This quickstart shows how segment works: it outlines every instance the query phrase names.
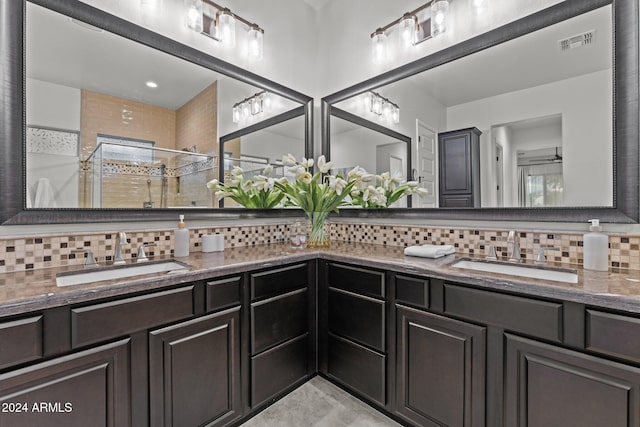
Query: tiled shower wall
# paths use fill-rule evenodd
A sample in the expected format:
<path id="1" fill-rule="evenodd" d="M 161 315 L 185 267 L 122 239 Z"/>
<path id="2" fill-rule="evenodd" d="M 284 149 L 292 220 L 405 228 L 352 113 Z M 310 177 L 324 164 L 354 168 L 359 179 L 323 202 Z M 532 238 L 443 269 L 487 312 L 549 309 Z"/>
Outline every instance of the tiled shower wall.
<path id="1" fill-rule="evenodd" d="M 389 225 L 331 222 L 331 240 L 336 241 L 369 243 L 393 246 L 407 246 L 419 244 L 450 244 L 456 246 L 456 253 L 460 255 L 483 255 L 487 253 L 489 244 L 493 244 L 499 256 L 507 256 L 506 238 L 508 231 L 483 229 L 430 227 L 411 225 Z M 64 265 L 83 265 L 84 253 L 74 254 L 74 250 L 91 249 L 99 262 L 109 262 L 113 256 L 116 234 L 108 231 L 82 234 L 64 235 L 57 234 L 0 239 L 0 272 L 24 271 Z M 190 228 L 192 251 L 199 252 L 202 235 L 220 233 L 225 235 L 225 247 L 228 248 L 286 242 L 290 222 L 279 224 Z M 582 234 L 541 231 L 528 231 L 519 233 L 522 256 L 534 261 L 539 246 L 560 248 L 557 252 L 547 251 L 547 260 L 581 266 L 583 258 Z M 138 246 L 143 243 L 155 243 L 146 250 L 150 256 L 170 256 L 173 248 L 173 229 L 168 230 L 128 231 L 124 254 L 125 259 L 135 258 Z M 609 234 L 609 262 L 611 267 L 640 270 L 640 236 Z"/>

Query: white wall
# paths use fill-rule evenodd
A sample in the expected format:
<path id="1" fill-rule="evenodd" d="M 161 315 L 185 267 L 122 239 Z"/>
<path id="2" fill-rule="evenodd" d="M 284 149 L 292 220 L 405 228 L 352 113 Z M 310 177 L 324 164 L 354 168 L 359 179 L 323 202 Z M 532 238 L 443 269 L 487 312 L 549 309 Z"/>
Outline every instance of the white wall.
<path id="1" fill-rule="evenodd" d="M 613 198 L 612 164 L 613 154 L 611 141 L 612 127 L 611 72 L 606 70 L 566 80 L 497 96 L 448 108 L 447 113 L 447 126 L 449 130 L 475 126 L 485 133 L 493 126 L 538 117 L 562 114 L 563 138 L 563 155 L 565 206 L 611 206 Z M 505 174 L 505 206 L 507 206 L 507 189 L 511 182 Z M 481 140 L 483 149 L 492 144 Z M 505 152 L 505 163 L 508 158 Z"/>
<path id="2" fill-rule="evenodd" d="M 268 158 L 273 165 L 276 160 L 281 160 L 283 156 L 289 153 L 299 160 L 304 156 L 304 123 L 301 122 L 301 135 L 299 138 L 278 134 L 265 130 L 250 134 L 242 137 L 240 147 L 241 154 Z"/>
<path id="3" fill-rule="evenodd" d="M 81 94 L 79 89 L 50 83 L 34 79 L 26 78 L 26 104 L 27 106 L 26 117 L 27 124 L 35 126 L 78 131 L 80 130 L 81 107 Z"/>

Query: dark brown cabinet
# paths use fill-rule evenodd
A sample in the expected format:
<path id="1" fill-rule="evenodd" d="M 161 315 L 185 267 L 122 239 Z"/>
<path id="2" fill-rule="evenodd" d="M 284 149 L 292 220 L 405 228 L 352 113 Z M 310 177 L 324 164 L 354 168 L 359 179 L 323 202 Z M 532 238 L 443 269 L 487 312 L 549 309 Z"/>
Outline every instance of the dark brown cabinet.
<path id="1" fill-rule="evenodd" d="M 454 427 L 485 426 L 485 378 L 486 328 L 409 308 L 397 307 L 397 356 L 396 360 L 397 414 L 412 424 L 419 426 L 437 426 L 444 425 Z"/>
<path id="2" fill-rule="evenodd" d="M 519 337 L 506 334 L 505 385 L 505 425 L 510 426 L 545 427 L 551 426 L 612 427 L 630 427 L 640 425 L 640 368 L 634 367 Z"/>
<path id="3" fill-rule="evenodd" d="M 320 303 L 325 311 L 320 315 L 321 322 L 326 322 L 322 327 L 321 372 L 345 386 L 357 394 L 384 407 L 387 403 L 387 358 L 386 322 L 385 279 L 384 273 L 335 263 L 327 263 L 326 268 L 326 281 L 321 288 Z"/>
<path id="4" fill-rule="evenodd" d="M 468 128 L 438 134 L 439 180 L 439 207 L 480 207 L 480 147 L 479 143 L 481 132 L 476 128 Z"/>
<path id="5" fill-rule="evenodd" d="M 47 361 L 0 375 L 0 426 L 7 427 L 45 426 L 50 427 L 87 426 L 123 427 L 131 425 L 130 358 L 130 340 L 127 339 Z"/>
<path id="6" fill-rule="evenodd" d="M 240 361 L 240 306 L 215 314 L 209 315 L 151 332 L 149 336 L 149 373 L 151 426 L 196 426 L 200 425 L 217 426 L 225 425 L 242 415 L 241 402 Z"/>
<path id="7" fill-rule="evenodd" d="M 305 379 L 315 372 L 315 303 L 312 297 L 315 289 L 315 268 L 311 269 L 311 264 L 304 263 L 250 274 L 249 318 L 250 326 L 250 407 L 255 408 L 268 402 Z"/>

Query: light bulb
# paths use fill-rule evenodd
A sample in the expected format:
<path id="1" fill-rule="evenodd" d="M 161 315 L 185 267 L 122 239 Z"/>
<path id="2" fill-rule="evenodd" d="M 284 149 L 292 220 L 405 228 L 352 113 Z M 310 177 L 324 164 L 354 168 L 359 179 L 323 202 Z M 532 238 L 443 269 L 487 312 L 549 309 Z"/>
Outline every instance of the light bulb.
<path id="1" fill-rule="evenodd" d="M 253 24 L 250 29 L 248 35 L 248 54 L 251 59 L 260 60 L 263 58 L 263 33 L 257 24 Z"/>
<path id="2" fill-rule="evenodd" d="M 385 62 L 387 58 L 386 45 L 386 35 L 381 29 L 377 29 L 372 38 L 372 56 L 373 62 L 377 64 L 381 64 Z"/>
<path id="3" fill-rule="evenodd" d="M 412 46 L 415 42 L 416 36 L 416 32 L 415 17 L 409 14 L 405 14 L 400 22 L 399 27 L 399 36 L 401 45 L 406 46 Z"/>
<path id="4" fill-rule="evenodd" d="M 229 9 L 223 9 L 220 13 L 218 20 L 218 29 L 217 33 L 220 40 L 222 44 L 230 48 L 235 47 L 236 39 L 235 22 L 235 18 Z"/>
<path id="5" fill-rule="evenodd" d="M 203 0 L 189 0 L 189 7 L 187 13 L 186 20 L 186 24 L 188 28 L 196 32 L 203 32 Z"/>
<path id="6" fill-rule="evenodd" d="M 431 10 L 431 33 L 433 37 L 440 35 L 446 31 L 446 20 L 449 6 L 449 2 L 446 0 L 438 0 L 432 3 Z"/>

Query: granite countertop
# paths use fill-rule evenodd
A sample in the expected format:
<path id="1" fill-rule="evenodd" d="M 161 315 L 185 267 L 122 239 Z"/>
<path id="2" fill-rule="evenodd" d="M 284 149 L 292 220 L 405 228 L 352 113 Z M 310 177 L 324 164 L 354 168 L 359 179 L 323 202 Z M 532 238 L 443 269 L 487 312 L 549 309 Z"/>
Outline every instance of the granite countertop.
<path id="1" fill-rule="evenodd" d="M 77 270 L 79 266 L 52 268 L 33 271 L 0 274 L 0 316 L 20 314 L 70 304 L 85 303 L 94 300 L 144 291 L 200 280 L 241 273 L 246 271 L 283 265 L 318 258 L 335 261 L 358 264 L 363 266 L 415 275 L 421 275 L 493 289 L 552 299 L 564 300 L 640 314 L 640 272 L 623 270 L 604 272 L 585 271 L 578 269 L 578 283 L 574 284 L 472 271 L 450 267 L 451 263 L 462 256 L 453 254 L 436 260 L 404 256 L 403 248 L 369 244 L 333 242 L 328 249 L 291 250 L 288 244 L 279 244 L 227 249 L 223 252 L 209 253 L 194 252 L 187 258 L 177 258 L 191 267 L 182 273 L 154 274 L 132 278 L 96 282 L 91 284 L 60 287 L 55 286 L 56 273 Z"/>

